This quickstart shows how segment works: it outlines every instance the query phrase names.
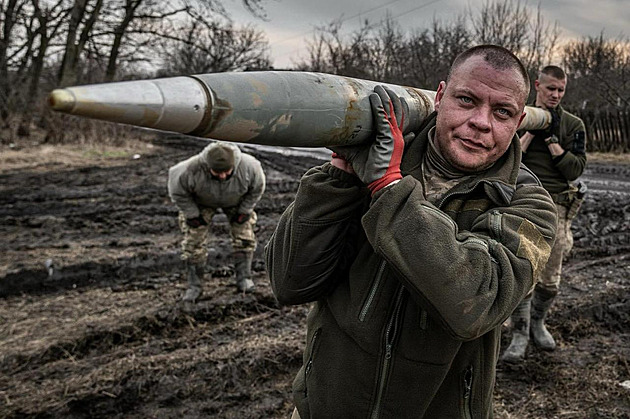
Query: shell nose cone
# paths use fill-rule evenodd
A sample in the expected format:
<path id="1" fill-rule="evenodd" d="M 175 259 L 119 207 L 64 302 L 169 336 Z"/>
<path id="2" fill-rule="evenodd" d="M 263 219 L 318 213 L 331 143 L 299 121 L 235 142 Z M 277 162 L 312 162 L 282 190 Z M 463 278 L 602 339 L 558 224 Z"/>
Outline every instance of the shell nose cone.
<path id="1" fill-rule="evenodd" d="M 71 111 L 76 105 L 76 100 L 72 92 L 66 89 L 54 89 L 49 95 L 48 99 L 49 105 L 52 109 L 56 111 L 67 112 Z"/>

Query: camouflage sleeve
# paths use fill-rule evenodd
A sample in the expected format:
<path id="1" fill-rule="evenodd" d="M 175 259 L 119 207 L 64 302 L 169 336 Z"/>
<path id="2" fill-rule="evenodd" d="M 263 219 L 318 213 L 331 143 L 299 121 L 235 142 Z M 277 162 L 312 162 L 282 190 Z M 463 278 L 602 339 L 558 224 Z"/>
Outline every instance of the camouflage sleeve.
<path id="1" fill-rule="evenodd" d="M 192 180 L 189 171 L 186 170 L 186 166 L 182 164 L 183 162 L 170 168 L 168 178 L 168 192 L 172 202 L 176 205 L 186 218 L 193 218 L 199 216 L 200 212 L 198 207 L 194 200 L 192 192 L 194 185 L 191 184 Z"/>

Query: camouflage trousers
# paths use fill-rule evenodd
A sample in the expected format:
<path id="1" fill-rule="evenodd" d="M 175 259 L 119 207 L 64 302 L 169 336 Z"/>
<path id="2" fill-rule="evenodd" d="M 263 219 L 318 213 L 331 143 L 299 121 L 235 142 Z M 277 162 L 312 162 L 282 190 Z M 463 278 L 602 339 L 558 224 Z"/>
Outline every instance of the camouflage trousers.
<path id="1" fill-rule="evenodd" d="M 209 208 L 200 209 L 201 215 L 208 224 L 197 228 L 192 228 L 187 225 L 185 216 L 181 211 L 179 214 L 179 225 L 184 237 L 181 243 L 181 259 L 196 264 L 205 264 L 207 258 L 208 252 L 209 232 L 213 216 L 216 214 L 216 210 Z M 253 252 L 257 246 L 257 242 L 254 230 L 257 220 L 256 212 L 252 212 L 250 219 L 242 224 L 234 223 L 230 223 L 230 234 L 232 247 L 234 252 Z M 237 212 L 236 208 L 223 209 L 229 220 Z"/>
<path id="2" fill-rule="evenodd" d="M 570 251 L 573 245 L 573 238 L 571 230 L 571 224 L 572 220 L 568 216 L 568 208 L 560 204 L 556 204 L 558 214 L 556 239 L 551 251 L 550 256 L 538 282 L 537 286 L 555 294 L 558 293 L 561 279 L 562 265 L 563 259 Z"/>

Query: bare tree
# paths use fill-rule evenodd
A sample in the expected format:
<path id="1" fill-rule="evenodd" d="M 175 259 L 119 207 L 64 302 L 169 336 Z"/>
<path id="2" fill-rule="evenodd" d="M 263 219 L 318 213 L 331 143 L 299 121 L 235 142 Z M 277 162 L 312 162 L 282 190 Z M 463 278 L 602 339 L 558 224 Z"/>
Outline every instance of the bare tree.
<path id="1" fill-rule="evenodd" d="M 630 39 L 607 40 L 602 32 L 598 37 L 588 37 L 570 43 L 564 47 L 563 56 L 564 67 L 568 74 L 571 87 L 567 92 L 566 101 L 580 107 L 598 107 L 603 105 L 616 106 L 630 106 Z"/>
<path id="2" fill-rule="evenodd" d="M 12 93 L 11 85 L 11 78 L 9 72 L 9 63 L 12 57 L 10 57 L 10 49 L 14 41 L 14 31 L 19 20 L 22 10 L 26 4 L 27 0 L 12 0 L 4 1 L 0 2 L 0 22 L 2 22 L 2 30 L 0 33 L 0 117 L 6 124 L 9 113 L 9 99 Z"/>
<path id="3" fill-rule="evenodd" d="M 42 7 L 39 0 L 31 0 L 32 12 L 32 18 L 37 24 L 36 29 L 33 33 L 33 40 L 31 40 L 31 45 L 37 40 L 37 48 L 33 49 L 33 54 L 30 58 L 32 62 L 30 68 L 28 85 L 21 122 L 18 131 L 18 135 L 27 137 L 30 133 L 30 125 L 34 111 L 34 105 L 38 98 L 39 87 L 45 62 L 47 52 L 51 41 L 57 34 L 67 14 L 67 9 L 64 9 L 63 0 L 59 0 L 55 3 L 46 5 Z"/>
<path id="4" fill-rule="evenodd" d="M 472 37 L 466 26 L 466 22 L 464 16 L 459 16 L 452 22 L 444 22 L 433 18 L 431 29 L 417 30 L 412 34 L 407 42 L 408 75 L 405 84 L 423 88 L 435 90 L 441 80 L 446 80 L 450 66 L 456 56 L 470 46 Z"/>
<path id="5" fill-rule="evenodd" d="M 466 29 L 464 18 L 459 18 L 452 24 L 446 24 L 434 19 L 431 29 L 417 30 L 408 37 L 402 32 L 396 22 L 388 18 L 374 26 L 366 22 L 349 36 L 343 36 L 342 28 L 339 21 L 319 29 L 313 40 L 309 44 L 310 62 L 303 62 L 298 67 L 304 70 L 320 71 L 360 78 L 376 80 L 425 88 L 436 88 L 438 82 L 446 77 L 451 62 L 457 54 L 469 46 L 471 37 Z"/>
<path id="6" fill-rule="evenodd" d="M 208 20 L 197 10 L 192 8 L 186 11 L 189 18 L 184 22 L 184 26 L 166 38 L 162 45 L 161 54 L 163 65 L 159 72 L 160 75 L 167 75 L 231 71 L 238 70 L 266 69 L 270 68 L 270 60 L 268 56 L 268 44 L 263 34 L 250 26 L 236 28 L 230 21 Z"/>
<path id="7" fill-rule="evenodd" d="M 535 18 L 530 18 L 529 21 L 528 41 L 524 48 L 519 51 L 516 51 L 527 68 L 535 71 L 550 63 L 554 62 L 558 48 L 558 40 L 560 35 L 560 31 L 557 22 L 552 25 L 544 20 L 540 7 L 540 3 L 537 7 Z"/>
<path id="8" fill-rule="evenodd" d="M 527 68 L 535 70 L 551 62 L 557 48 L 557 44 L 560 32 L 556 21 L 553 26 L 546 22 L 538 4 L 535 16 L 518 0 L 501 1 L 497 0 L 489 0 L 484 2 L 477 15 L 470 11 L 474 42 L 478 44 L 485 44 L 489 43 L 501 45 L 517 54 Z"/>
<path id="9" fill-rule="evenodd" d="M 530 17 L 527 8 L 521 4 L 520 0 L 515 1 L 485 0 L 478 14 L 470 10 L 471 21 L 474 39 L 479 44 L 495 44 L 500 45 L 514 52 L 518 52 L 526 45 Z"/>
<path id="10" fill-rule="evenodd" d="M 90 0 L 75 0 L 70 13 L 70 17 L 63 56 L 59 72 L 58 80 L 60 86 L 66 86 L 77 83 L 78 77 L 78 69 L 80 56 L 84 49 L 94 26 L 97 21 L 103 5 L 103 0 L 96 0 L 90 5 Z"/>
<path id="11" fill-rule="evenodd" d="M 363 21 L 360 27 L 349 35 L 343 35 L 342 20 L 335 20 L 328 25 L 318 28 L 316 33 L 308 45 L 310 61 L 305 61 L 298 64 L 298 68 L 306 70 L 331 73 L 366 79 L 397 78 L 394 74 L 397 61 L 396 55 L 404 46 L 402 33 L 390 18 L 378 24 L 372 24 L 368 21 Z"/>
<path id="12" fill-rule="evenodd" d="M 429 28 L 417 28 L 408 35 L 402 32 L 395 21 L 389 18 L 376 25 L 365 24 L 350 35 L 344 35 L 340 20 L 318 30 L 313 41 L 309 44 L 310 62 L 300 63 L 299 68 L 330 72 L 352 76 L 400 83 L 425 88 L 435 89 L 438 83 L 447 77 L 449 67 L 458 54 L 472 45 L 490 43 L 504 46 L 519 55 L 527 67 L 537 70 L 543 63 L 547 64 L 555 52 L 559 34 L 557 24 L 551 26 L 544 21 L 539 6 L 535 15 L 518 0 L 486 0 L 479 10 L 468 9 L 468 16 L 459 15 L 451 22 L 434 19 Z"/>

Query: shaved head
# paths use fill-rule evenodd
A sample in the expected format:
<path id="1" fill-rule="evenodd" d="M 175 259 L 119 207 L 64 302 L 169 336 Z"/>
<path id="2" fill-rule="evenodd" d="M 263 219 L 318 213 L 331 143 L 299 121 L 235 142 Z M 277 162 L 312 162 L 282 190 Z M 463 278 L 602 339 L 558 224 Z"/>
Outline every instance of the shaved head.
<path id="1" fill-rule="evenodd" d="M 451 67 L 446 81 L 448 83 L 453 73 L 465 62 L 472 57 L 479 56 L 493 68 L 497 70 L 507 70 L 512 69 L 517 71 L 520 75 L 523 82 L 523 104 L 526 101 L 530 90 L 530 79 L 526 68 L 515 54 L 503 47 L 496 45 L 484 45 L 486 44 L 473 47 L 463 52 L 456 57 Z"/>

